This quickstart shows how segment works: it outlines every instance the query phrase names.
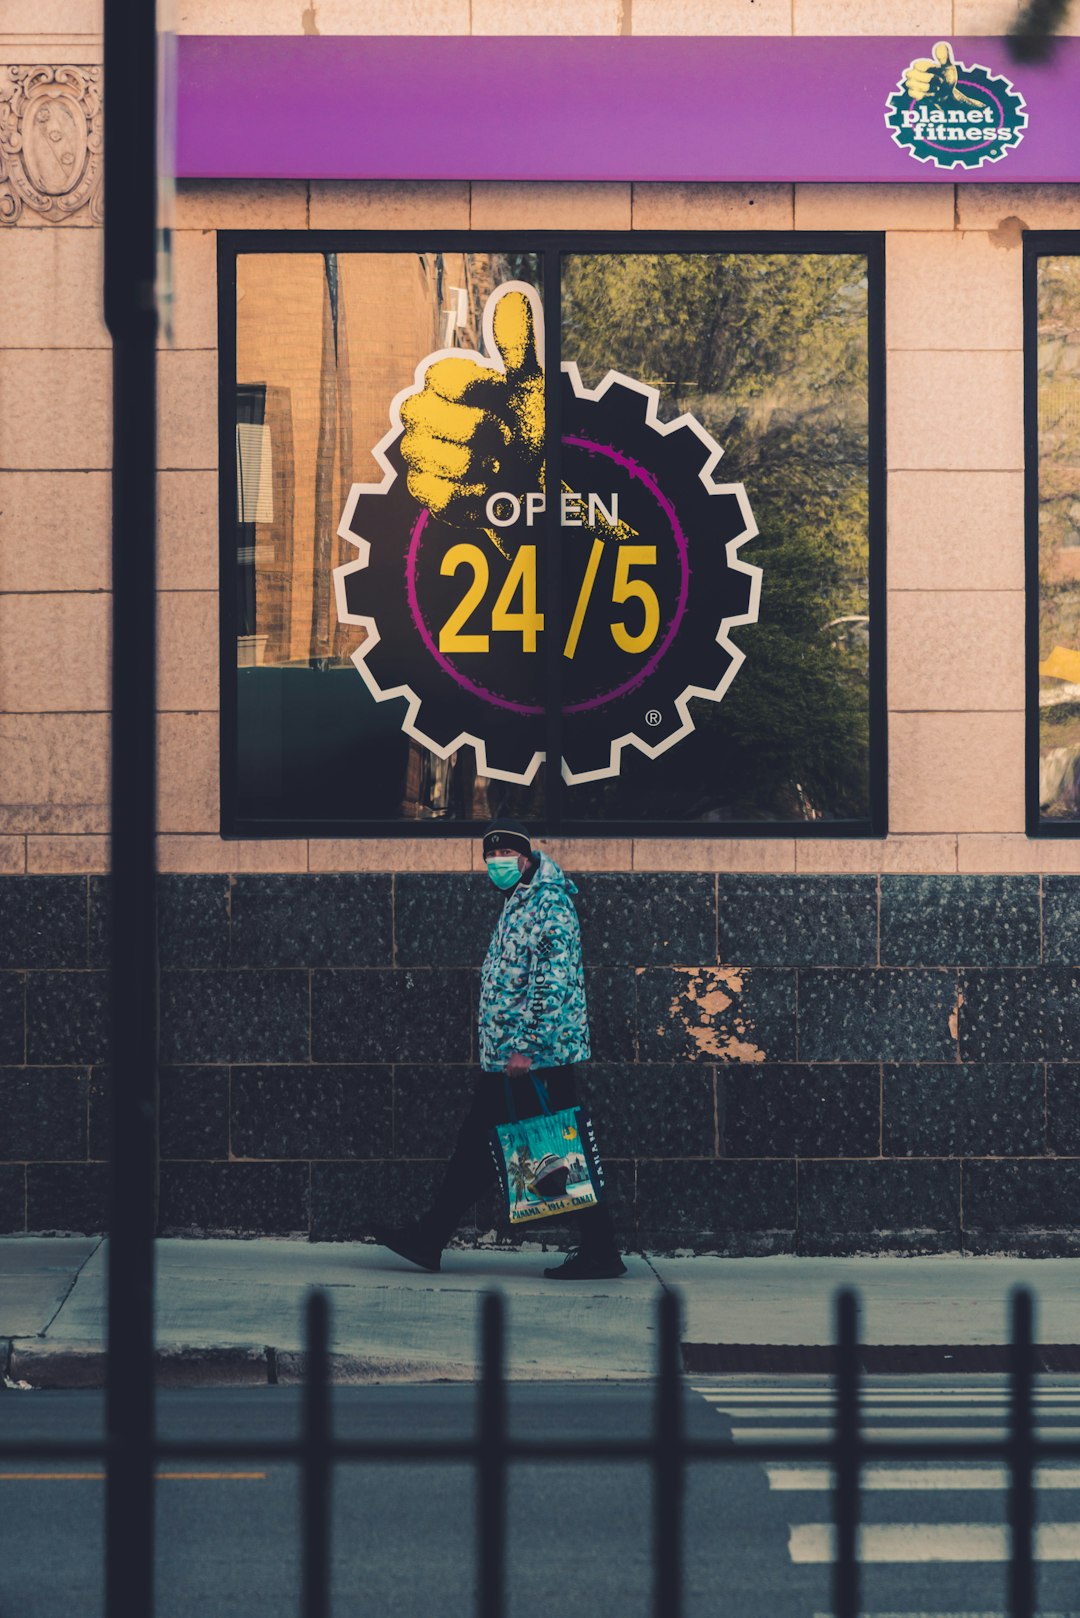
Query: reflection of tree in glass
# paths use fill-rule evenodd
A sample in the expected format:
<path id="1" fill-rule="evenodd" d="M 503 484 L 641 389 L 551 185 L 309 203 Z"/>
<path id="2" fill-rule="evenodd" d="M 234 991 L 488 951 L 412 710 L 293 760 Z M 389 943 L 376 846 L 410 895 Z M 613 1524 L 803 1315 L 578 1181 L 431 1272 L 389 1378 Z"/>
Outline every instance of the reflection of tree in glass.
<path id="1" fill-rule="evenodd" d="M 1040 259 L 1038 290 L 1039 571 L 1039 660 L 1047 658 L 1056 646 L 1080 652 L 1080 257 L 1054 256 Z M 1040 682 L 1044 696 L 1054 699 L 1040 710 L 1040 750 L 1043 761 L 1041 797 L 1045 812 L 1057 818 L 1075 818 L 1078 812 L 1077 789 L 1080 766 L 1080 702 L 1060 699 L 1069 695 L 1068 683 L 1047 677 Z"/>
<path id="2" fill-rule="evenodd" d="M 576 819 L 600 812 L 615 818 L 781 819 L 863 817 L 868 811 L 868 667 L 865 641 L 833 635 L 826 626 L 842 615 L 868 612 L 867 296 L 865 260 L 855 255 L 737 254 L 571 256 L 564 261 L 564 358 L 576 360 L 588 385 L 613 367 L 659 388 L 665 417 L 692 412 L 725 448 L 720 474 L 745 483 L 760 533 L 743 553 L 765 569 L 759 624 L 735 634 L 749 657 L 722 704 L 694 703 L 698 732 L 654 765 L 629 761 L 620 780 L 570 790 L 566 811 Z"/>

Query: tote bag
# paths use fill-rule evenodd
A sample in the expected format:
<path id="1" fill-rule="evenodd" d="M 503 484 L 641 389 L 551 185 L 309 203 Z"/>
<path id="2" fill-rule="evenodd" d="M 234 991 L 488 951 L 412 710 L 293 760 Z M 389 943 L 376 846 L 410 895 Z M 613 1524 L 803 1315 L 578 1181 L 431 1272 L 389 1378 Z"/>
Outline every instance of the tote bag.
<path id="1" fill-rule="evenodd" d="M 591 1121 L 584 1108 L 574 1107 L 552 1113 L 546 1087 L 537 1075 L 531 1075 L 541 1110 L 538 1115 L 518 1120 L 515 1115 L 509 1078 L 503 1077 L 510 1122 L 496 1126 L 490 1139 L 512 1226 L 593 1207 L 603 1198 L 604 1182 Z"/>

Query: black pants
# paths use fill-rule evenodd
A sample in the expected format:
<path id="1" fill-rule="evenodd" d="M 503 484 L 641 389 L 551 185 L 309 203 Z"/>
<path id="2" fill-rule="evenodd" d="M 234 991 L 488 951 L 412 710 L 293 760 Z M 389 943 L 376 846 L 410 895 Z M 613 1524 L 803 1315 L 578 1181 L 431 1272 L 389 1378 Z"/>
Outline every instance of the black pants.
<path id="1" fill-rule="evenodd" d="M 446 1245 L 465 1212 L 499 1180 L 489 1140 L 495 1124 L 510 1122 L 503 1074 L 479 1073 L 472 1105 L 461 1126 L 454 1152 L 447 1166 L 444 1179 L 430 1210 L 419 1223 L 440 1246 Z M 588 1254 L 606 1257 L 617 1251 L 612 1218 L 605 1202 L 562 1218 L 574 1228 L 575 1239 Z M 545 1084 L 553 1111 L 580 1104 L 577 1067 L 569 1066 L 536 1069 L 536 1076 Z M 511 1075 L 510 1082 L 514 1111 L 518 1118 L 536 1116 L 541 1110 L 530 1073 Z"/>

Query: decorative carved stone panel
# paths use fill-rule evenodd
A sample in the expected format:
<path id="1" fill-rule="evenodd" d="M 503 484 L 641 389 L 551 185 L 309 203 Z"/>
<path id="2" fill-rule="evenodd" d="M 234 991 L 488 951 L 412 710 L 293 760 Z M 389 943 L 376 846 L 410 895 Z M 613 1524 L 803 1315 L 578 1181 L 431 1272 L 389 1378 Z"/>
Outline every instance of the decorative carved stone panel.
<path id="1" fill-rule="evenodd" d="M 0 66 L 0 226 L 21 223 L 99 223 L 102 216 L 101 163 L 102 159 L 101 66 L 11 66 Z"/>

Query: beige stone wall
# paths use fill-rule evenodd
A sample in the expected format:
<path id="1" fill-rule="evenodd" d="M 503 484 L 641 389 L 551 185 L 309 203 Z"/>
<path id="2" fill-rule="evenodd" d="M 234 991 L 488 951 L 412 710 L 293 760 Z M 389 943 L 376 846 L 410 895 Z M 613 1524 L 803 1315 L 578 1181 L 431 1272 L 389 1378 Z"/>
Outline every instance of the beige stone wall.
<path id="1" fill-rule="evenodd" d="M 180 185 L 175 233 L 176 343 L 161 353 L 160 512 L 160 864 L 169 871 L 468 869 L 476 856 L 470 841 L 222 841 L 218 836 L 218 761 L 215 234 L 219 228 L 320 228 L 860 229 L 886 231 L 889 374 L 889 678 L 890 836 L 886 841 L 596 839 L 552 848 L 578 869 L 798 871 L 1080 871 L 1080 843 L 1027 841 L 1023 833 L 1023 567 L 1020 235 L 1022 228 L 1080 228 L 1080 189 L 1071 187 L 963 186 L 544 185 L 238 182 Z M 108 471 L 110 454 L 109 345 L 101 317 L 101 230 L 89 206 L 59 225 L 24 207 L 16 224 L 0 227 L 0 872 L 93 871 L 106 868 L 109 580 Z M 1016 0 L 650 0 L 226 0 L 174 0 L 182 32 L 327 33 L 997 33 L 1013 19 Z M 76 64 L 88 75 L 101 60 L 98 0 L 5 0 L 0 15 L 0 76 L 13 64 Z M 932 415 L 923 400 L 961 400 L 964 408 Z M 1067 28 L 1080 33 L 1080 5 Z"/>
<path id="2" fill-rule="evenodd" d="M 23 203 L 0 159 L 0 222 L 0 253 L 0 871 L 100 870 L 106 856 L 107 790 L 109 575 L 110 353 L 101 313 L 101 233 L 95 197 L 90 197 L 62 223 L 49 222 L 50 198 L 41 197 L 43 212 Z M 14 89 L 13 66 L 70 65 L 87 111 L 100 86 L 100 24 L 96 0 L 8 0 L 0 9 L 0 96 Z"/>

